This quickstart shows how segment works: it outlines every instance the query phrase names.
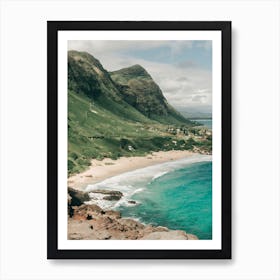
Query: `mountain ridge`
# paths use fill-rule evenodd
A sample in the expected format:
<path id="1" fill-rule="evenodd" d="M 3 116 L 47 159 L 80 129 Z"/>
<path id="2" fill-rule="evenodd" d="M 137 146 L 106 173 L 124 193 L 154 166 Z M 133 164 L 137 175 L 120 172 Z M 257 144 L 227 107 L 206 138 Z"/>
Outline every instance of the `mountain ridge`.
<path id="1" fill-rule="evenodd" d="M 113 81 L 114 81 L 119 89 L 121 94 L 126 102 L 131 105 L 143 114 L 149 118 L 163 123 L 179 123 L 190 124 L 192 123 L 188 120 L 171 106 L 163 94 L 159 86 L 155 82 L 149 73 L 143 67 L 138 64 L 132 66 L 120 69 L 120 70 L 109 72 Z"/>
<path id="2" fill-rule="evenodd" d="M 197 143 L 189 136 L 189 131 L 195 124 L 184 117 L 169 105 L 158 85 L 154 82 L 149 73 L 141 65 L 135 65 L 109 73 L 96 58 L 86 52 L 68 51 L 68 170 L 69 174 L 77 173 L 83 170 L 89 165 L 91 159 L 101 159 L 106 157 L 114 159 L 124 156 L 141 156 L 153 151 L 182 150 L 192 150 Z M 208 141 L 206 151 L 210 149 Z"/>
<path id="3" fill-rule="evenodd" d="M 111 72 L 105 70 L 99 60 L 88 53 L 75 51 L 68 51 L 68 81 L 69 89 L 78 92 L 82 92 L 89 97 L 96 100 L 100 95 L 102 93 L 115 101 L 120 102 L 121 99 L 130 105 L 142 114 L 150 119 L 163 123 L 179 123 L 190 124 L 192 123 L 170 105 L 164 96 L 159 86 L 154 81 L 149 73 L 141 65 L 137 64 Z M 84 81 L 84 83 L 78 82 L 76 80 Z M 71 82 L 75 79 L 75 83 Z"/>

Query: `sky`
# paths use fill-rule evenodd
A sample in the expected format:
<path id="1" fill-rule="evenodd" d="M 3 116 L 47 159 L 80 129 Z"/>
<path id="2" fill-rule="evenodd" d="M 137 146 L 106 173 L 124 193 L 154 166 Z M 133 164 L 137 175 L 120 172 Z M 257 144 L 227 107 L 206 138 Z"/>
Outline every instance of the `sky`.
<path id="1" fill-rule="evenodd" d="M 68 41 L 68 50 L 84 51 L 88 52 L 98 59 L 103 66 L 108 71 L 112 71 L 138 64 L 145 68 L 159 86 L 169 103 L 174 107 L 180 110 L 192 110 L 205 113 L 211 113 L 212 101 L 212 41 L 202 40 L 159 41 L 139 41 L 113 40 L 109 41 L 95 40 L 88 41 L 82 40 L 77 41 Z"/>

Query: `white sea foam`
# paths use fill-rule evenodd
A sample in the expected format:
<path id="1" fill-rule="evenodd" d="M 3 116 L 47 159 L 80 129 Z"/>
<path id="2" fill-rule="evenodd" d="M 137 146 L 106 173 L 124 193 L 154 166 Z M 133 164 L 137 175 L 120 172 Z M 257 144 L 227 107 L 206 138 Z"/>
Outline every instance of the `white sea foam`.
<path id="1" fill-rule="evenodd" d="M 140 204 L 141 203 L 136 200 L 133 200 L 135 203 L 136 204 L 128 202 L 131 200 L 128 198 L 132 196 L 126 196 L 128 197 L 124 197 L 117 202 L 114 206 L 114 208 L 117 208 L 121 206 L 130 207 L 135 207 L 135 206 Z"/>
<path id="2" fill-rule="evenodd" d="M 164 175 L 168 173 L 168 171 L 162 171 L 164 172 L 160 172 L 153 176 L 152 181 L 153 181 L 158 178 L 163 176 Z"/>
<path id="3" fill-rule="evenodd" d="M 90 199 L 91 200 L 84 203 L 87 204 L 94 204 L 100 207 L 105 210 L 111 209 L 115 207 L 115 201 L 104 200 L 102 195 L 93 193 L 89 193 Z"/>
<path id="4" fill-rule="evenodd" d="M 127 172 L 121 174 L 104 180 L 101 182 L 87 186 L 85 190 L 89 192 L 98 189 L 117 190 L 123 192 L 123 197 L 118 201 L 105 201 L 102 199 L 98 199 L 97 198 L 96 194 L 92 195 L 97 199 L 93 199 L 91 201 L 101 207 L 106 209 L 111 208 L 116 208 L 121 205 L 128 206 L 134 206 L 138 204 L 132 204 L 128 202 L 135 193 L 141 192 L 145 190 L 144 186 L 148 184 L 151 181 L 177 169 L 182 168 L 190 164 L 199 162 L 212 161 L 212 155 L 195 155 L 189 157 L 178 160 L 171 161 L 142 168 Z"/>
<path id="5" fill-rule="evenodd" d="M 133 195 L 140 192 L 144 191 L 144 188 L 139 188 L 135 190 L 134 190 L 131 195 Z"/>
<path id="6" fill-rule="evenodd" d="M 145 181 L 149 181 L 155 177 L 159 174 L 165 174 L 172 171 L 183 167 L 189 164 L 195 163 L 197 162 L 212 161 L 212 155 L 196 155 L 174 161 L 171 161 L 142 168 L 127 172 L 121 174 L 104 180 L 101 182 L 94 184 L 86 186 L 86 191 L 89 191 L 99 189 L 103 189 L 118 190 L 124 192 L 129 192 L 134 189 L 135 183 Z"/>

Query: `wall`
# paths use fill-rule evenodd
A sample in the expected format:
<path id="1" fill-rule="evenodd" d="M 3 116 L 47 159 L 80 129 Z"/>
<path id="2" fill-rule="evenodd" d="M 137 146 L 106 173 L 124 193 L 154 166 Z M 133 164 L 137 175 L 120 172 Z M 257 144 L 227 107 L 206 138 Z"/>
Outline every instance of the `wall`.
<path id="1" fill-rule="evenodd" d="M 279 279 L 279 142 L 279 1 L 153 1 L 132 2 L 49 1 L 23 1 L 1 1 L 1 4 L 1 126 L 1 247 L 0 279 L 189 279 Z M 187 260 L 183 261 L 93 261 L 89 260 L 65 261 L 46 261 L 46 70 L 46 20 L 232 20 L 233 26 L 233 195 L 233 260 L 221 261 L 204 260 L 198 261 Z"/>

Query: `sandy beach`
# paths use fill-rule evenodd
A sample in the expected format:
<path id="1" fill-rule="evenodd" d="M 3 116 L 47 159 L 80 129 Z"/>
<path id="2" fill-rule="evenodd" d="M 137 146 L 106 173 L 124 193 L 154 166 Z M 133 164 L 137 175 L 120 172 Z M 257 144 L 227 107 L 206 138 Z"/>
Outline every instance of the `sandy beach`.
<path id="1" fill-rule="evenodd" d="M 99 182 L 104 180 L 110 177 L 118 175 L 122 173 L 149 166 L 174 160 L 185 158 L 197 154 L 189 151 L 177 151 L 173 150 L 171 151 L 166 151 L 154 152 L 151 154 L 146 156 L 128 157 L 122 157 L 116 160 L 108 158 L 101 160 L 92 160 L 91 165 L 87 170 L 81 173 L 73 175 L 68 178 L 68 186 L 80 190 L 84 190 L 87 185 Z"/>

